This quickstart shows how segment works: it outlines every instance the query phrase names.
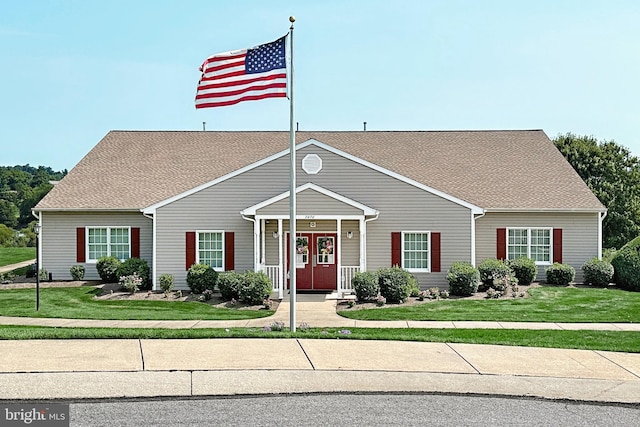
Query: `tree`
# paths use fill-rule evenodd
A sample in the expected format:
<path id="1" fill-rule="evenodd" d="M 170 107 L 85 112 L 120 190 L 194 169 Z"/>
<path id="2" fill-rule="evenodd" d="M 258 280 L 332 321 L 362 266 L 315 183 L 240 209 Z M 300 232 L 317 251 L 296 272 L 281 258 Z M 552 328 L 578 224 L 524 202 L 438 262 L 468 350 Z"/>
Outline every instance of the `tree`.
<path id="1" fill-rule="evenodd" d="M 600 141 L 590 136 L 577 136 L 570 133 L 556 137 L 553 142 L 600 201 L 608 208 L 608 213 L 603 222 L 603 248 L 619 248 L 628 241 L 640 235 L 640 160 L 626 148 L 613 141 Z"/>
<path id="2" fill-rule="evenodd" d="M 12 245 L 15 232 L 10 228 L 3 224 L 0 224 L 0 247 L 8 247 Z"/>
<path id="3" fill-rule="evenodd" d="M 0 199 L 0 223 L 12 228 L 16 227 L 18 223 L 19 211 L 15 204 L 7 200 Z"/>

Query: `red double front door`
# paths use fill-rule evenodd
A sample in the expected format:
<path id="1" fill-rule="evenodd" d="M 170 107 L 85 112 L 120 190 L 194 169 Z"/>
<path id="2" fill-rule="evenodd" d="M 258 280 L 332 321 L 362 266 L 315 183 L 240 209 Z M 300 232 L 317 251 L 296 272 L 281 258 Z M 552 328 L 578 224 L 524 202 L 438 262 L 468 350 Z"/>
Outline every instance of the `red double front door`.
<path id="1" fill-rule="evenodd" d="M 296 240 L 296 290 L 337 290 L 337 238 L 336 233 L 297 233 Z M 289 239 L 287 239 L 287 271 L 289 271 L 290 260 Z"/>

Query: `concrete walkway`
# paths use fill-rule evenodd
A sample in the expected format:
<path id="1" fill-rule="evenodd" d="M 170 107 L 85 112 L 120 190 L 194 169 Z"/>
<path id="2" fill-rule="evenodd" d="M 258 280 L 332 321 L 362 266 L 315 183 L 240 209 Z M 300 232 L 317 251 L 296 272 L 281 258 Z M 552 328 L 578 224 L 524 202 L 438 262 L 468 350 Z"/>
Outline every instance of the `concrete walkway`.
<path id="1" fill-rule="evenodd" d="M 597 351 L 443 343 L 341 340 L 337 333 L 335 339 L 302 339 L 48 340 L 0 340 L 0 400 L 147 397 L 296 393 L 355 392 L 407 392 L 481 394 L 520 396 L 600 402 L 640 403 L 640 354 Z M 639 324 L 561 324 L 501 322 L 376 322 L 350 320 L 336 314 L 336 301 L 317 295 L 299 296 L 296 306 L 296 324 L 306 323 L 313 327 L 470 328 L 624 330 L 640 331 Z M 70 319 L 0 318 L 0 325 L 35 325 L 61 327 L 130 327 L 197 328 L 260 327 L 279 321 L 289 324 L 289 301 L 284 300 L 274 315 L 267 318 L 237 321 L 109 321 Z"/>
<path id="2" fill-rule="evenodd" d="M 28 266 L 28 265 L 35 264 L 35 259 L 31 260 L 29 260 L 14 264 L 4 266 L 0 266 L 0 273 L 2 273 L 15 270 L 16 269 Z"/>
<path id="3" fill-rule="evenodd" d="M 0 399 L 63 399 L 221 395 L 335 392 L 422 392 L 487 394 L 605 402 L 640 403 L 640 354 L 483 345 L 409 342 L 299 339 L 256 339 L 134 340 L 28 340 L 0 342 Z"/>

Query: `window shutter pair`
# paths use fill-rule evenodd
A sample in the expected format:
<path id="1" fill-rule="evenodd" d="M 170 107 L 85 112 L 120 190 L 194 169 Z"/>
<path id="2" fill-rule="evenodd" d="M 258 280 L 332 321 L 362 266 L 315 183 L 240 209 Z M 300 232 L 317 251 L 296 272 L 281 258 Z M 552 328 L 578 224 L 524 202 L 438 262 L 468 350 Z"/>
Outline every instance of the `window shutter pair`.
<path id="1" fill-rule="evenodd" d="M 81 263 L 86 262 L 86 246 L 85 235 L 86 237 L 85 227 L 78 227 L 76 230 L 76 262 Z M 140 258 L 140 228 L 136 227 L 131 227 L 131 258 Z"/>
<path id="2" fill-rule="evenodd" d="M 441 232 L 430 232 L 431 246 L 431 272 L 441 272 Z M 402 257 L 401 238 L 401 232 L 391 232 L 391 265 L 402 267 L 401 262 Z"/>
<path id="3" fill-rule="evenodd" d="M 234 260 L 235 256 L 234 249 L 234 232 L 224 232 L 225 246 L 225 252 L 224 256 L 225 262 L 224 271 L 230 271 L 234 270 Z M 186 251 L 185 256 L 186 260 L 185 265 L 187 271 L 196 261 L 196 232 L 186 232 Z"/>
<path id="4" fill-rule="evenodd" d="M 506 228 L 497 228 L 497 251 L 496 255 L 497 259 L 506 260 L 507 256 L 507 233 Z M 562 263 L 562 229 L 554 228 L 553 231 L 553 263 Z"/>

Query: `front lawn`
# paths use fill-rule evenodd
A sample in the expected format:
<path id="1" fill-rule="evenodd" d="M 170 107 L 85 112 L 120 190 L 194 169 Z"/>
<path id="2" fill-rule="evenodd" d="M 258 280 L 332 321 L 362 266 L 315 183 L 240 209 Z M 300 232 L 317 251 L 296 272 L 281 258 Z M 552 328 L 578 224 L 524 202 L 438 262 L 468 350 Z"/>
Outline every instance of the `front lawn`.
<path id="1" fill-rule="evenodd" d="M 615 289 L 555 287 L 546 286 L 529 289 L 530 298 L 478 300 L 453 299 L 433 301 L 411 306 L 338 311 L 340 315 L 349 318 L 363 320 L 486 321 L 554 322 L 574 323 L 579 322 L 595 322 L 634 323 L 640 322 L 640 292 L 632 292 Z"/>
<path id="2" fill-rule="evenodd" d="M 36 289 L 16 289 L 0 291 L 0 316 L 56 318 L 84 319 L 123 320 L 234 320 L 258 318 L 270 316 L 275 312 L 271 310 L 255 310 L 249 309 L 243 310 L 231 308 L 218 308 L 202 302 L 126 300 L 98 300 L 93 297 L 100 294 L 101 290 L 95 287 L 82 286 L 78 287 L 40 288 L 40 311 L 35 310 Z"/>
<path id="3" fill-rule="evenodd" d="M 0 266 L 4 266 L 30 260 L 35 259 L 36 255 L 34 247 L 0 247 Z"/>

